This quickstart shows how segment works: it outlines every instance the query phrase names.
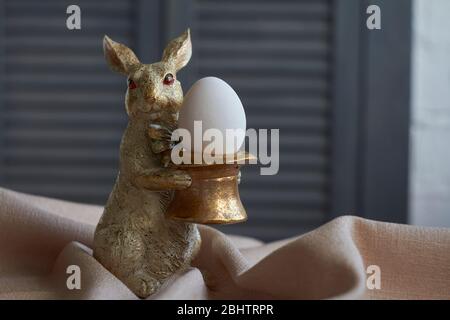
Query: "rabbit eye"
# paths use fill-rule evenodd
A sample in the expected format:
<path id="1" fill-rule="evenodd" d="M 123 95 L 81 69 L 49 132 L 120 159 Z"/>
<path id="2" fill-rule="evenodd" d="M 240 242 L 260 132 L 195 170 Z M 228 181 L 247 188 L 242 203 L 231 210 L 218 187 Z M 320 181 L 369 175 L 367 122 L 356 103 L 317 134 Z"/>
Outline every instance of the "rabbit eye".
<path id="1" fill-rule="evenodd" d="M 174 78 L 173 74 L 169 73 L 165 75 L 163 83 L 166 85 L 170 85 L 173 84 L 175 79 Z"/>
<path id="2" fill-rule="evenodd" d="M 135 82 L 131 79 L 128 79 L 128 87 L 129 89 L 133 89 L 137 88 L 137 86 Z"/>

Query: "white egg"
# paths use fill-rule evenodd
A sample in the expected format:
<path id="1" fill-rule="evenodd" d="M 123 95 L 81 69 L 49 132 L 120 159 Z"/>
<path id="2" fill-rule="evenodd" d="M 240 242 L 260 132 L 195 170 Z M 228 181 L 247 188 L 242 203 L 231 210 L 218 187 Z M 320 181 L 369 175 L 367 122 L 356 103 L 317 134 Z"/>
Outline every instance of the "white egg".
<path id="1" fill-rule="evenodd" d="M 207 77 L 199 80 L 192 86 L 185 96 L 179 116 L 179 128 L 187 129 L 191 135 L 192 142 L 186 141 L 182 142 L 183 147 L 192 152 L 197 153 L 202 153 L 206 146 L 213 142 L 203 140 L 204 133 L 209 129 L 216 129 L 221 132 L 224 139 L 222 143 L 218 144 L 214 154 L 232 154 L 237 152 L 241 147 L 245 139 L 246 121 L 246 117 L 242 103 L 238 96 L 231 86 L 221 79 L 214 77 Z M 234 130 L 235 135 L 234 139 L 226 139 L 227 133 L 227 129 Z M 201 121 L 202 126 L 201 131 L 193 129 L 195 121 Z M 201 134 L 201 144 L 197 144 L 193 143 L 194 139 L 199 139 L 198 134 Z"/>

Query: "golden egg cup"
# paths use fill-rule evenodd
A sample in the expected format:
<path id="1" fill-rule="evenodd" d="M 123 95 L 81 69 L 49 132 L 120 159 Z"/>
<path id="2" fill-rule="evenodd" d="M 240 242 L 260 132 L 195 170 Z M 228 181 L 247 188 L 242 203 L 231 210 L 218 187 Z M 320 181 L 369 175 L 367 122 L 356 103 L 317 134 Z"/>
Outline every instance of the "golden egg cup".
<path id="1" fill-rule="evenodd" d="M 166 212 L 166 217 L 172 219 L 201 224 L 230 224 L 242 222 L 247 220 L 247 216 L 246 211 L 240 199 L 238 187 L 238 176 L 241 165 L 257 158 L 243 150 L 231 156 L 229 155 L 223 158 L 223 164 L 183 164 L 175 166 L 180 170 L 184 170 L 191 176 L 192 180 L 191 186 L 183 190 L 179 190 L 175 191 L 173 199 Z"/>

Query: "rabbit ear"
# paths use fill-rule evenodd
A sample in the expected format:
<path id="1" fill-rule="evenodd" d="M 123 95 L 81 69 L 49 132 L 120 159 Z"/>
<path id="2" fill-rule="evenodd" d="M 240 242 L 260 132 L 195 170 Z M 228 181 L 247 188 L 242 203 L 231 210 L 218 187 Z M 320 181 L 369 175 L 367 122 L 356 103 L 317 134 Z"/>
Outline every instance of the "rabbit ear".
<path id="1" fill-rule="evenodd" d="M 190 31 L 188 28 L 182 35 L 175 39 L 170 42 L 165 49 L 163 55 L 162 61 L 168 63 L 173 64 L 176 70 L 177 71 L 184 67 L 189 61 L 191 57 L 192 53 L 192 46 L 190 36 Z"/>
<path id="2" fill-rule="evenodd" d="M 128 75 L 132 66 L 140 63 L 133 51 L 124 45 L 111 40 L 108 36 L 104 35 L 103 44 L 104 56 L 110 67 L 114 71 L 119 72 L 123 74 Z"/>

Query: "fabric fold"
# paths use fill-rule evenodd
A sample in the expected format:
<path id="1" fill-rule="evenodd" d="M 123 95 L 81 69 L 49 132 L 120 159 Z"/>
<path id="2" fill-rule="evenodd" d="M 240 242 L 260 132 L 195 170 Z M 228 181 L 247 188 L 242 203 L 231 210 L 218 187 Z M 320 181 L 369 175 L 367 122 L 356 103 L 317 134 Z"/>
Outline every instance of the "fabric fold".
<path id="1" fill-rule="evenodd" d="M 201 249 L 191 268 L 182 273 L 176 274 L 150 299 L 450 299 L 450 230 L 442 228 L 427 228 L 380 222 L 344 215 L 306 234 L 293 238 L 266 244 L 258 240 L 239 236 L 226 235 L 208 226 L 199 226 L 202 239 Z M 93 258 L 91 248 L 94 230 L 102 212 L 102 207 L 75 203 L 23 194 L 0 188 L 0 299 L 138 299 L 129 289 Z M 70 266 L 77 266 L 80 271 L 81 289 L 69 289 L 67 284 Z M 367 284 L 374 278 L 373 270 L 379 270 L 379 289 Z"/>

